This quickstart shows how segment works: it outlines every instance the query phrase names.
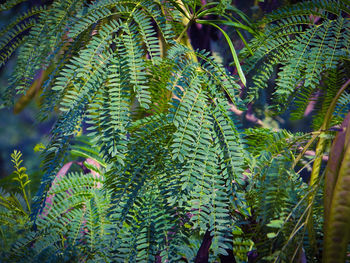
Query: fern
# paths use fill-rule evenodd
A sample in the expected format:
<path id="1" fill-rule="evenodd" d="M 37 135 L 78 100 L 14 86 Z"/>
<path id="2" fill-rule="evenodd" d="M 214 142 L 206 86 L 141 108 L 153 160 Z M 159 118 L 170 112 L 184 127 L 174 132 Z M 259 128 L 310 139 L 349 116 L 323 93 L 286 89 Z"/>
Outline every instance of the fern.
<path id="1" fill-rule="evenodd" d="M 3 248 L 0 254 L 0 258 L 6 258 L 10 253 L 11 244 L 17 239 L 26 234 L 28 217 L 30 213 L 30 193 L 28 189 L 30 182 L 28 175 L 26 173 L 26 168 L 22 166 L 22 152 L 15 150 L 11 155 L 11 160 L 14 166 L 14 172 L 11 176 L 12 181 L 14 182 L 18 191 L 12 192 L 8 192 L 2 188 L 0 188 L 0 220 L 1 224 L 0 231 L 0 241 Z"/>
<path id="2" fill-rule="evenodd" d="M 252 78 L 251 85 L 251 89 L 249 93 L 251 99 L 256 98 L 260 89 L 267 88 L 267 82 L 271 76 L 275 66 L 281 65 L 281 69 L 276 80 L 275 100 L 277 104 L 281 106 L 294 97 L 297 107 L 294 117 L 298 118 L 302 117 L 309 100 L 317 89 L 323 74 L 328 71 L 337 68 L 343 61 L 347 60 L 346 52 L 348 44 L 348 37 L 345 32 L 349 31 L 349 22 L 345 15 L 349 13 L 349 6 L 344 1 L 312 1 L 283 8 L 266 16 L 266 19 L 262 22 L 267 24 L 265 30 L 265 35 L 252 41 L 251 49 L 254 51 L 254 55 L 247 59 L 247 70 L 250 71 L 254 68 L 258 71 Z M 320 18 L 318 22 L 312 21 L 311 14 Z M 249 54 L 246 50 L 245 54 Z"/>
<path id="3" fill-rule="evenodd" d="M 218 27 L 215 21 L 204 20 L 205 15 L 217 15 L 223 22 L 242 28 L 250 27 L 231 21 L 227 11 L 234 12 L 247 23 L 246 18 L 227 1 L 212 2 L 200 5 L 198 1 L 107 0 L 88 2 L 77 0 L 54 1 L 46 7 L 35 8 L 9 23 L 2 33 L 4 37 L 0 45 L 5 59 L 24 41 L 18 51 L 17 64 L 4 98 L 7 105 L 18 95 L 26 93 L 32 86 L 37 74 L 43 74 L 40 120 L 54 112 L 58 115 L 50 133 L 50 141 L 42 153 L 44 173 L 39 190 L 29 207 L 31 230 L 13 244 L 10 252 L 3 256 L 4 260 L 42 262 L 175 262 L 200 260 L 201 242 L 211 242 L 204 252 L 212 263 L 234 252 L 236 260 L 247 261 L 247 252 L 257 251 L 260 261 L 287 261 L 304 247 L 313 258 L 319 255 L 313 251 L 313 234 L 304 225 L 305 218 L 314 218 L 319 240 L 322 220 L 316 221 L 321 215 L 319 192 L 304 183 L 294 168 L 301 156 L 297 157 L 301 147 L 310 147 L 305 141 L 314 135 L 255 128 L 243 130 L 239 121 L 229 111 L 230 102 L 240 110 L 245 110 L 245 103 L 240 96 L 241 88 L 234 77 L 206 51 L 194 50 L 188 41 L 187 30 L 194 22 Z M 317 98 L 315 125 L 327 115 L 338 86 L 345 82 L 349 40 L 348 3 L 321 0 L 290 6 L 265 16 L 265 35 L 257 36 L 250 44 L 250 51 L 240 53 L 248 57 L 245 65 L 253 86 L 248 94 L 254 97 L 264 87 L 277 65 L 281 65 L 276 84 L 275 98 L 278 104 L 287 105 L 294 97 L 299 108 L 294 117 L 301 117 L 310 99 L 319 88 L 323 93 Z M 332 125 L 341 122 L 348 108 L 348 92 L 344 91 L 334 106 Z M 244 78 L 231 41 L 222 29 L 233 55 L 238 74 L 244 84 Z M 84 172 L 67 172 L 74 163 L 82 167 Z M 310 13 L 321 18 L 318 22 L 311 20 Z M 12 1 L 2 9 L 10 8 L 19 2 Z M 14 200 L 6 197 L 7 202 L 15 207 Z"/>
<path id="4" fill-rule="evenodd" d="M 25 2 L 25 0 L 9 0 L 11 1 L 7 1 L 6 3 L 0 5 L 0 11 L 5 11 L 10 9 L 17 5 L 18 5 L 23 2 Z"/>
<path id="5" fill-rule="evenodd" d="M 314 117 L 313 122 L 315 128 L 319 128 L 321 125 L 326 114 L 327 110 L 330 105 L 332 100 L 336 95 L 338 89 L 337 88 L 342 85 L 345 81 L 345 76 L 347 71 L 345 67 L 340 67 L 339 71 L 336 69 L 329 71 L 327 79 L 325 80 L 326 84 L 325 87 L 321 87 L 320 94 L 317 98 L 315 108 L 318 114 Z M 347 101 L 348 93 L 346 92 L 341 95 L 341 97 L 337 103 L 337 108 L 334 112 L 334 117 L 331 126 L 339 124 L 344 117 L 348 109 L 349 104 Z"/>

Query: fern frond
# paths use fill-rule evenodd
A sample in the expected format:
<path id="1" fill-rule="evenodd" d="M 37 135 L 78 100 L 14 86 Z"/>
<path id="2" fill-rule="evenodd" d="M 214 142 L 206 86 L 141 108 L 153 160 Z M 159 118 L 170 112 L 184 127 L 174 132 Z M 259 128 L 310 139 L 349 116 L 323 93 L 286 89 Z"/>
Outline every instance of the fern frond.
<path id="1" fill-rule="evenodd" d="M 82 15 L 84 9 L 79 13 L 77 14 L 77 18 L 73 19 L 72 20 L 72 25 L 73 25 L 70 29 L 67 36 L 73 39 L 86 30 L 91 26 L 95 24 L 101 20 L 113 14 L 108 8 L 103 8 L 99 7 L 99 8 L 95 10 L 94 8 L 88 8 L 91 10 L 87 11 L 86 15 Z"/>
<path id="2" fill-rule="evenodd" d="M 242 157 L 245 152 L 237 121 L 229 114 L 227 97 L 241 109 L 245 108 L 238 94 L 240 88 L 231 74 L 207 52 L 195 51 L 174 42 L 174 32 L 184 28 L 178 5 L 175 1 L 103 0 L 86 5 L 80 0 L 56 1 L 40 14 L 38 21 L 29 34 L 19 54 L 18 68 L 12 82 L 18 93 L 24 93 L 35 77 L 37 71 L 45 71 L 45 80 L 43 94 L 43 116 L 58 108 L 58 118 L 51 131 L 51 139 L 43 154 L 43 168 L 45 172 L 33 206 L 32 218 L 37 235 L 29 235 L 27 240 L 18 243 L 18 248 L 35 260 L 53 260 L 90 261 L 142 262 L 155 261 L 160 257 L 171 262 L 179 262 L 185 251 L 193 251 L 196 247 L 189 242 L 201 239 L 206 231 L 212 235 L 211 259 L 216 260 L 232 248 L 232 228 L 238 218 L 250 215 L 242 191 L 244 187 L 243 172 L 247 166 L 247 161 Z M 69 152 L 80 157 L 98 156 L 103 169 L 95 169 L 86 165 L 92 174 L 71 173 L 62 177 L 58 170 L 66 160 Z M 86 136 L 88 143 L 73 139 L 81 132 Z M 211 11 L 224 11 L 227 3 L 222 1 L 219 7 Z M 189 238 L 191 232 L 195 232 L 195 238 Z M 102 248 L 106 243 L 111 249 Z"/>
<path id="3" fill-rule="evenodd" d="M 3 36 L 7 34 L 11 34 L 15 28 L 16 26 L 30 18 L 32 19 L 36 19 L 35 15 L 36 16 L 45 10 L 45 7 L 36 7 L 34 6 L 22 14 L 19 15 L 12 19 L 11 20 L 11 21 L 2 28 L 1 27 L 0 35 Z"/>
<path id="4" fill-rule="evenodd" d="M 211 92 L 213 93 L 210 95 L 214 97 L 220 95 L 224 91 L 225 93 L 236 106 L 242 108 L 243 104 L 237 95 L 237 93 L 240 89 L 240 86 L 236 82 L 232 75 L 228 73 L 226 69 L 221 65 L 215 61 L 214 57 L 210 56 L 209 57 L 209 53 L 202 51 L 196 51 L 195 53 L 201 60 L 201 65 L 203 70 L 207 73 L 209 77 L 217 86 L 221 88 L 221 90 L 216 90 Z"/>
<path id="5" fill-rule="evenodd" d="M 5 47 L 2 51 L 1 49 L 0 60 L 0 65 L 4 65 L 10 58 L 17 48 L 23 44 L 25 40 L 25 39 L 24 35 L 23 37 L 19 37 L 10 44 L 12 45 Z M 14 97 L 14 95 L 15 91 L 9 90 L 6 91 L 6 96 L 4 96 L 6 101 L 11 101 L 7 98 Z"/>
<path id="6" fill-rule="evenodd" d="M 252 78 L 252 87 L 249 94 L 251 99 L 256 98 L 260 89 L 266 88 L 269 80 L 277 65 L 283 64 L 276 80 L 275 100 L 279 106 L 291 101 L 294 97 L 297 104 L 297 112 L 292 116 L 299 118 L 302 116 L 311 97 L 317 89 L 321 79 L 325 72 L 337 67 L 341 62 L 347 59 L 345 54 L 347 38 L 345 33 L 349 28 L 349 21 L 345 18 L 350 9 L 348 5 L 341 1 L 320 1 L 322 0 L 295 4 L 275 11 L 267 15 L 263 22 L 268 24 L 265 29 L 266 35 L 259 37 L 252 41 L 251 49 L 255 52 L 249 59 L 246 67 L 248 71 L 258 68 L 257 73 Z M 310 13 L 318 17 L 319 21 L 316 22 L 311 19 Z"/>
<path id="7" fill-rule="evenodd" d="M 125 47 L 125 58 L 129 68 L 130 84 L 133 85 L 133 89 L 136 95 L 137 100 L 141 107 L 148 109 L 150 101 L 150 95 L 145 69 L 145 63 L 142 57 L 144 54 L 139 45 L 140 37 L 136 30 L 135 26 L 124 24 L 123 27 L 124 32 L 122 40 Z"/>
<path id="8" fill-rule="evenodd" d="M 45 11 L 44 7 L 34 7 L 29 10 L 13 19 L 0 31 L 0 37 L 3 39 L 0 42 L 0 53 L 1 55 L 0 66 L 6 62 L 6 61 L 22 42 L 23 36 L 29 29 L 35 25 L 37 20 L 36 16 Z"/>
<path id="9" fill-rule="evenodd" d="M 51 167 L 50 168 L 44 178 L 45 183 L 41 186 L 39 193 L 45 189 L 57 169 L 57 165 L 61 164 L 62 160 L 58 162 L 56 158 L 60 158 L 64 156 L 57 154 L 52 159 L 48 157 L 57 151 L 56 145 L 67 145 L 69 138 L 75 134 L 76 127 L 82 120 L 85 108 L 89 101 L 93 99 L 94 94 L 103 83 L 102 79 L 106 78 L 105 68 L 114 54 L 110 51 L 106 51 L 102 54 L 99 54 L 103 48 L 107 48 L 108 44 L 103 41 L 110 38 L 110 33 L 120 30 L 120 23 L 114 22 L 110 25 L 106 25 L 103 31 L 100 32 L 100 36 L 94 37 L 89 44 L 86 49 L 81 51 L 79 57 L 72 58 L 71 64 L 66 66 L 53 88 L 56 92 L 61 93 L 63 97 L 61 109 L 64 113 L 58 121 L 52 132 L 53 138 L 51 145 L 47 150 L 46 159 L 47 167 Z M 92 67 L 93 72 L 88 72 L 83 69 L 88 67 Z M 78 78 L 77 86 L 73 85 L 73 81 L 77 81 L 76 78 Z M 63 125 L 68 120 L 69 126 Z M 59 147 L 64 151 L 64 148 Z"/>
<path id="10" fill-rule="evenodd" d="M 304 236 L 305 230 L 298 220 L 303 218 L 307 204 L 306 199 L 301 197 L 306 195 L 308 189 L 305 183 L 293 172 L 288 172 L 283 165 L 290 165 L 288 155 L 282 156 L 274 156 L 267 154 L 264 158 L 262 170 L 255 175 L 262 179 L 254 181 L 256 189 L 249 192 L 248 197 L 248 203 L 253 202 L 254 213 L 256 217 L 257 222 L 261 222 L 254 231 L 257 232 L 253 235 L 260 240 L 254 243 L 257 247 L 259 258 L 267 260 L 280 260 L 292 258 L 294 252 L 298 247 Z M 290 235 L 294 236 L 289 240 Z M 294 232 L 296 228 L 298 231 Z"/>
<path id="11" fill-rule="evenodd" d="M 327 77 L 324 81 L 325 83 L 320 89 L 314 110 L 316 114 L 313 120 L 313 125 L 317 130 L 321 126 L 326 114 L 327 110 L 331 103 L 337 92 L 339 87 L 346 81 L 346 76 L 347 72 L 344 65 L 340 65 L 336 68 L 332 69 L 328 72 Z M 334 111 L 334 116 L 337 118 L 332 120 L 331 126 L 336 125 L 336 123 L 340 121 L 344 118 L 346 109 L 347 109 L 346 102 L 347 93 L 345 91 L 342 95 L 337 103 L 337 110 Z M 339 109 L 339 115 L 337 114 Z"/>
<path id="12" fill-rule="evenodd" d="M 182 87 L 185 91 L 179 91 L 184 94 L 178 96 L 181 98 L 181 102 L 179 106 L 174 114 L 173 120 L 174 124 L 178 129 L 176 133 L 174 134 L 174 138 L 172 146 L 173 150 L 172 154 L 174 159 L 177 159 L 181 162 L 183 162 L 189 154 L 190 148 L 194 141 L 198 132 L 198 128 L 200 127 L 200 112 L 204 111 L 205 103 L 206 98 L 201 94 L 200 84 L 201 80 L 201 76 L 197 73 L 192 76 L 183 83 Z"/>
<path id="13" fill-rule="evenodd" d="M 102 240 L 104 240 L 109 233 L 110 226 L 107 213 L 110 201 L 109 193 L 101 189 L 103 185 L 103 177 L 101 174 L 98 178 L 95 174 L 88 174 L 72 173 L 67 176 L 63 177 L 59 182 L 54 184 L 50 189 L 48 193 L 48 197 L 51 201 L 46 201 L 46 212 L 38 217 L 37 224 L 39 231 L 45 231 L 53 229 L 62 235 L 68 235 L 68 244 L 77 245 L 82 245 L 86 243 L 88 247 L 83 249 L 82 252 L 88 255 L 96 250 Z M 51 241 L 44 237 L 46 244 L 54 245 Z M 36 247 L 41 245 L 36 242 Z"/>
<path id="14" fill-rule="evenodd" d="M 24 45 L 20 50 L 16 67 L 16 73 L 11 79 L 11 89 L 15 89 L 19 93 L 24 93 L 32 82 L 38 70 L 42 68 L 46 69 L 50 61 L 50 57 L 57 53 L 60 49 L 60 43 L 62 43 L 68 21 L 67 17 L 78 10 L 82 4 L 82 0 L 68 0 L 64 1 L 56 1 L 47 9 L 41 12 L 36 25 L 31 30 Z"/>
<path id="15" fill-rule="evenodd" d="M 91 122 L 93 126 L 88 129 L 91 130 L 89 136 L 93 137 L 92 142 L 96 142 L 96 144 L 100 145 L 103 156 L 106 162 L 111 162 L 114 157 L 117 157 L 120 161 L 124 160 L 127 149 L 126 127 L 128 126 L 130 121 L 129 116 L 129 99 L 127 96 L 127 91 L 123 85 L 125 81 L 120 59 L 116 58 L 117 59 L 111 59 L 111 65 L 108 70 L 108 83 L 102 87 L 102 92 L 96 96 L 94 103 L 88 112 L 89 119 L 88 123 Z"/>
<path id="16" fill-rule="evenodd" d="M 315 1 L 310 1 L 298 3 L 293 5 L 288 5 L 277 10 L 271 14 L 267 15 L 263 23 L 269 23 L 273 22 L 277 20 L 285 19 L 289 17 L 293 17 L 303 15 L 308 15 L 310 14 L 319 16 L 323 18 L 327 18 L 329 14 L 340 16 L 341 12 L 349 13 L 349 5 L 345 1 L 333 0 L 313 0 Z"/>
<path id="17" fill-rule="evenodd" d="M 343 120 L 345 115 L 349 112 L 350 108 L 350 94 L 346 92 L 344 92 L 339 99 L 334 112 L 334 122 L 331 124 L 335 125 L 339 124 L 341 120 Z"/>
<path id="18" fill-rule="evenodd" d="M 159 8 L 156 4 L 149 1 L 136 1 L 138 0 L 124 1 L 105 0 L 103 1 L 95 2 L 88 7 L 86 13 L 77 17 L 74 21 L 74 27 L 70 30 L 69 36 L 73 38 L 94 24 L 104 19 L 114 15 L 126 17 L 129 21 L 132 19 L 139 20 L 139 16 L 142 12 L 142 14 L 153 19 L 157 25 L 165 41 L 171 41 L 174 36 L 170 25 L 167 23 L 159 9 Z"/>
<path id="19" fill-rule="evenodd" d="M 8 10 L 17 5 L 27 0 L 9 0 L 7 1 L 6 2 L 6 3 L 0 5 L 0 12 Z"/>
<path id="20" fill-rule="evenodd" d="M 10 31 L 8 31 L 6 35 L 2 37 L 2 41 L 0 43 L 0 48 L 2 54 L 4 51 L 3 52 L 4 48 L 6 53 L 6 46 L 7 46 L 15 41 L 16 41 L 16 37 L 32 27 L 36 23 L 34 19 L 31 20 L 29 20 L 21 24 L 17 25 L 17 27 Z M 5 61 L 1 63 L 3 64 Z"/>
<path id="21" fill-rule="evenodd" d="M 158 38 L 155 35 L 155 33 L 152 27 L 152 23 L 151 19 L 147 17 L 144 13 L 139 10 L 138 10 L 133 13 L 133 18 L 134 20 L 137 24 L 144 43 L 146 45 L 148 54 L 153 64 L 156 64 L 158 60 L 159 61 L 161 54 Z"/>

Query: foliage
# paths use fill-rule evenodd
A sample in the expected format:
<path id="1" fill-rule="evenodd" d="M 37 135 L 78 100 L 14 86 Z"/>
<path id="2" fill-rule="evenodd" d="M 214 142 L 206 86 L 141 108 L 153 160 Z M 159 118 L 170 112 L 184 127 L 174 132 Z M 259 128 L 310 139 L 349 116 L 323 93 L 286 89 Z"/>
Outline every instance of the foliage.
<path id="1" fill-rule="evenodd" d="M 252 40 L 251 45 L 252 54 L 246 49 L 245 54 L 250 57 L 245 60 L 247 73 L 250 77 L 251 87 L 249 91 L 250 100 L 257 96 L 260 90 L 266 88 L 269 80 L 274 73 L 277 65 L 280 69 L 276 81 L 274 96 L 278 107 L 284 109 L 288 106 L 294 106 L 292 118 L 302 118 L 310 100 L 318 104 L 316 108 L 317 116 L 314 120 L 315 129 L 319 128 L 332 99 L 349 74 L 349 52 L 348 48 L 350 39 L 350 21 L 346 18 L 349 14 L 349 3 L 345 1 L 332 1 L 318 0 L 314 1 L 302 2 L 295 5 L 284 7 L 277 11 L 267 15 L 260 23 L 266 33 Z M 343 115 L 349 110 L 349 103 L 346 103 L 342 112 L 336 112 Z"/>
<path id="2" fill-rule="evenodd" d="M 311 262 L 319 262 L 322 256 L 323 222 L 322 157 L 334 136 L 333 125 L 341 123 L 349 109 L 348 82 L 344 83 L 348 72 L 349 20 L 349 4 L 345 1 L 312 1 L 285 7 L 267 15 L 262 21 L 264 32 L 260 34 L 241 12 L 227 1 L 211 2 L 191 1 L 107 0 L 87 2 L 80 0 L 66 0 L 49 3 L 44 7 L 35 7 L 16 18 L 1 33 L 1 64 L 6 62 L 19 45 L 14 73 L 3 97 L 3 104 L 9 106 L 20 96 L 26 96 L 39 86 L 41 90 L 41 106 L 39 119 L 44 120 L 54 111 L 58 111 L 58 118 L 50 133 L 51 139 L 42 152 L 44 174 L 38 192 L 30 203 L 25 187 L 29 182 L 17 152 L 13 156 L 17 177 L 28 211 L 21 214 L 29 227 L 22 226 L 24 233 L 2 256 L 3 260 L 42 262 L 196 262 L 205 259 L 215 263 L 227 256 L 232 261 L 247 262 L 249 253 L 255 253 L 258 262 L 300 262 L 304 256 Z M 252 101 L 266 85 L 273 71 L 279 71 L 275 88 L 275 105 L 289 107 L 294 97 L 298 107 L 293 116 L 301 118 L 313 98 L 317 98 L 316 115 L 314 119 L 315 132 L 306 134 L 263 128 L 242 129 L 239 120 L 229 109 L 231 103 L 239 110 L 245 110 L 247 100 L 242 100 L 239 82 L 246 83 L 234 46 L 226 32 L 219 25 L 231 26 L 248 31 L 255 37 L 241 54 L 248 77 L 248 102 Z M 239 79 L 231 74 L 206 51 L 192 49 L 186 30 L 196 23 L 214 27 L 223 34 L 230 48 Z M 340 198 L 346 191 L 348 147 L 346 143 L 343 160 L 335 186 L 326 229 L 324 262 L 331 262 L 336 246 L 330 240 L 339 231 L 337 211 L 342 210 Z M 300 171 L 314 162 L 310 181 L 301 178 Z M 16 211 L 18 199 L 4 195 L 3 200 L 14 205 L 3 209 Z M 317 145 L 313 157 L 303 156 L 315 141 Z M 11 8 L 22 1 L 11 1 L 1 6 L 1 11 Z M 345 257 L 348 236 L 342 236 L 342 251 Z M 341 215 L 347 219 L 348 201 Z M 207 15 L 219 17 L 210 20 Z M 74 171 L 74 165 L 83 170 Z"/>
<path id="3" fill-rule="evenodd" d="M 12 160 L 15 170 L 12 177 L 12 181 L 16 182 L 17 187 L 19 192 L 8 193 L 4 189 L 0 188 L 0 219 L 1 225 L 0 229 L 2 252 L 1 256 L 3 257 L 9 251 L 11 243 L 13 243 L 19 236 L 23 235 L 23 228 L 26 228 L 26 224 L 29 218 L 30 212 L 30 194 L 28 190 L 28 185 L 30 181 L 26 173 L 26 168 L 21 166 L 22 162 L 22 156 L 21 152 L 15 150 L 11 155 Z"/>
<path id="4" fill-rule="evenodd" d="M 326 183 L 325 193 L 328 194 L 324 201 L 326 213 L 325 234 L 325 258 L 330 261 L 339 258 L 339 254 L 343 256 L 338 261 L 345 260 L 349 239 L 346 235 L 342 234 L 343 230 L 345 233 L 349 226 L 348 224 L 342 222 L 348 222 L 349 213 L 348 212 L 349 200 L 346 196 L 348 195 L 348 186 L 347 181 L 349 177 L 349 141 L 350 135 L 349 131 L 350 123 L 350 113 L 347 114 L 342 126 L 346 129 L 338 134 L 334 141 L 331 149 L 332 157 L 327 165 L 326 172 Z M 338 241 L 337 245 L 332 241 L 336 239 Z"/>

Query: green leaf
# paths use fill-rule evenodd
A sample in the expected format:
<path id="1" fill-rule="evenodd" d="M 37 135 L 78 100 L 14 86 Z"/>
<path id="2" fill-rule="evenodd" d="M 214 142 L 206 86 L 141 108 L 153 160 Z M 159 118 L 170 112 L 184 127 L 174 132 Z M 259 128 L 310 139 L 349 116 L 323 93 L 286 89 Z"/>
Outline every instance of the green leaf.
<path id="1" fill-rule="evenodd" d="M 225 31 L 215 24 L 211 22 L 203 20 L 198 20 L 197 22 L 201 24 L 207 24 L 212 26 L 220 30 L 224 36 L 230 48 L 232 56 L 233 56 L 234 62 L 237 69 L 238 74 L 244 86 L 246 86 L 246 79 L 242 69 L 236 52 L 232 42 L 229 37 Z"/>
<path id="2" fill-rule="evenodd" d="M 267 224 L 267 226 L 274 228 L 281 228 L 284 223 L 284 221 L 282 220 L 277 219 L 279 220 L 271 220 L 270 223 Z"/>
<path id="3" fill-rule="evenodd" d="M 269 233 L 267 233 L 267 237 L 271 239 L 276 237 L 277 235 L 277 233 L 271 232 Z"/>

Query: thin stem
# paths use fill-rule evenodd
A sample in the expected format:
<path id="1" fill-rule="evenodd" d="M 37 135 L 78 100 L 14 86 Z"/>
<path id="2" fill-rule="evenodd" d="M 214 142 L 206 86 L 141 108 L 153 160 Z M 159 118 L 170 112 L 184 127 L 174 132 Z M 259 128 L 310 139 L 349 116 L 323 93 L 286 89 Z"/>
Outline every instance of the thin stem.
<path id="1" fill-rule="evenodd" d="M 310 180 L 310 185 L 313 185 L 317 178 L 320 170 L 322 158 L 326 144 L 326 139 L 321 137 L 317 145 L 316 150 L 316 156 L 311 175 Z M 328 129 L 331 122 L 333 112 L 337 102 L 341 95 L 343 93 L 350 83 L 350 79 L 348 79 L 343 85 L 337 93 L 330 105 L 325 116 L 325 119 L 320 129 L 324 130 Z"/>
<path id="2" fill-rule="evenodd" d="M 312 188 L 317 181 L 321 167 L 322 158 L 326 145 L 326 139 L 321 136 L 316 146 L 315 155 L 316 155 L 315 160 L 313 164 L 313 168 L 311 174 L 309 184 Z M 323 123 L 320 128 L 320 130 L 324 130 L 328 129 L 331 122 L 333 112 L 337 102 L 341 95 L 343 93 L 350 83 L 350 79 L 348 79 L 342 86 L 339 90 L 329 106 Z M 316 254 L 316 249 L 315 235 L 313 227 L 312 208 L 311 208 L 308 216 L 306 220 L 306 224 L 309 231 L 310 241 Z M 309 199 L 310 206 L 312 206 L 315 198 L 315 192 Z"/>
<path id="3" fill-rule="evenodd" d="M 130 13 L 130 14 L 126 22 L 126 25 L 129 21 L 130 23 L 130 20 L 132 17 L 135 11 L 136 11 L 138 7 L 138 5 L 139 7 L 141 2 L 140 2 L 136 4 L 133 9 Z"/>
<path id="4" fill-rule="evenodd" d="M 23 194 L 23 198 L 25 199 L 27 207 L 28 207 L 29 214 L 31 213 L 31 209 L 29 203 L 25 189 L 25 187 L 22 182 L 21 180 L 20 182 Z"/>
<path id="5" fill-rule="evenodd" d="M 179 36 L 176 40 L 177 43 L 180 43 L 182 39 L 187 32 L 187 31 L 192 24 L 193 22 L 192 18 L 186 25 L 182 32 L 181 32 Z"/>

